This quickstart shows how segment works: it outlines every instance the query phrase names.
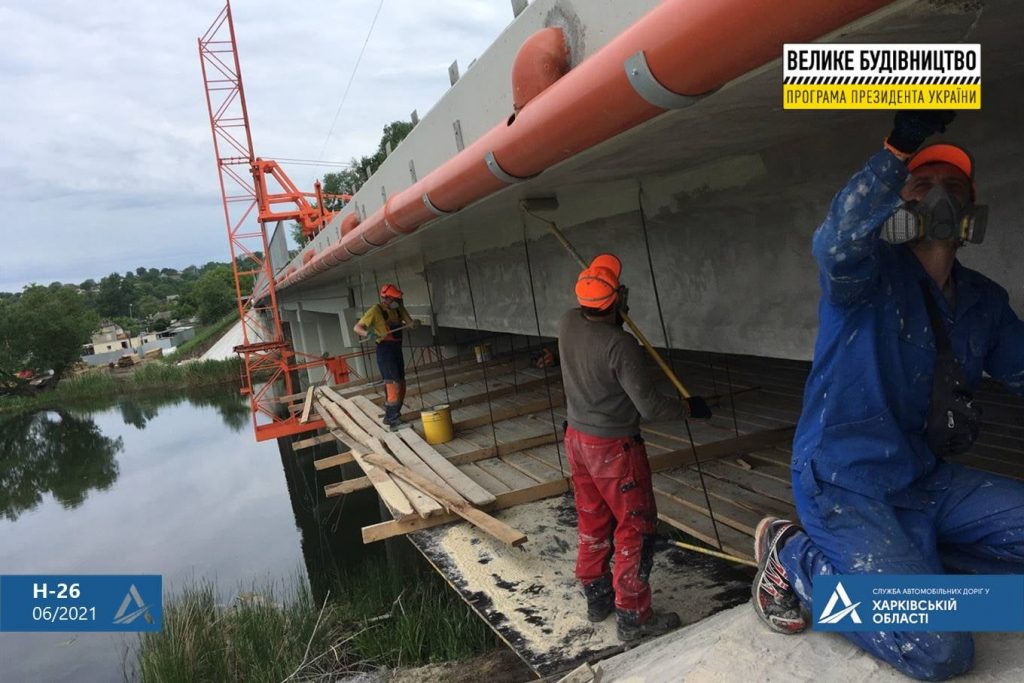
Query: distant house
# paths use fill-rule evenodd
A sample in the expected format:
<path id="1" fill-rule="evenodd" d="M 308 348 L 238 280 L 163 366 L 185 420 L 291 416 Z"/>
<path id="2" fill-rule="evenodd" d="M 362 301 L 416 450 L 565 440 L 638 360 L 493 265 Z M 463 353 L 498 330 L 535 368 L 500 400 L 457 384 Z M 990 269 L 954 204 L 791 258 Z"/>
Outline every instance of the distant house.
<path id="1" fill-rule="evenodd" d="M 91 336 L 91 343 L 84 345 L 82 358 L 88 365 L 103 365 L 115 361 L 124 354 L 138 351 L 142 344 L 141 337 L 131 337 L 117 324 L 106 322 Z"/>
<path id="2" fill-rule="evenodd" d="M 112 323 L 104 323 L 97 332 L 93 333 L 90 345 L 93 353 L 105 353 L 117 350 L 132 350 L 140 344 L 139 338 L 131 338 L 119 325 Z"/>
<path id="3" fill-rule="evenodd" d="M 195 327 L 187 325 L 181 325 L 157 332 L 146 332 L 136 337 L 131 337 L 118 325 L 111 323 L 104 323 L 99 330 L 92 335 L 92 342 L 83 346 L 82 360 L 92 366 L 100 366 L 115 362 L 125 353 L 135 353 L 142 355 L 156 347 L 168 352 L 195 336 Z"/>

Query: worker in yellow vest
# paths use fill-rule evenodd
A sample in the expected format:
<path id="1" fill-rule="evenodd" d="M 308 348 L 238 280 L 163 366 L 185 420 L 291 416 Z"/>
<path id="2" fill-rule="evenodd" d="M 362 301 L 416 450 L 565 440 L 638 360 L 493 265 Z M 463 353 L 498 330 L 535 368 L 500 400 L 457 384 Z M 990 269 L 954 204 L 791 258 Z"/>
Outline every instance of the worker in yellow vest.
<path id="1" fill-rule="evenodd" d="M 402 330 L 408 328 L 417 328 L 419 323 L 411 318 L 402 301 L 403 293 L 395 285 L 388 283 L 381 287 L 379 294 L 381 300 L 367 311 L 353 328 L 354 332 L 359 336 L 376 342 L 376 357 L 379 370 L 385 385 L 386 395 L 384 424 L 394 431 L 400 427 L 401 423 L 400 415 L 406 391 L 404 359 L 402 347 Z"/>

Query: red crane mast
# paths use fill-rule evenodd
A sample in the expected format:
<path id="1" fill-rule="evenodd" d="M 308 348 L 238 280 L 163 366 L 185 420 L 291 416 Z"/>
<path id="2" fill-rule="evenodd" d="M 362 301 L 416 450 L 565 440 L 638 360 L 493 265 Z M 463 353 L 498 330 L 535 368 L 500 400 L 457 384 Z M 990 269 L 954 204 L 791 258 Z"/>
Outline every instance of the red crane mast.
<path id="1" fill-rule="evenodd" d="M 199 52 L 231 258 L 243 343 L 234 349 L 243 360 L 242 393 L 250 398 L 256 437 L 259 441 L 292 435 L 324 427 L 322 420 L 314 419 L 302 424 L 276 397 L 294 393 L 297 371 L 319 366 L 332 373 L 336 383 L 346 381 L 349 372 L 345 357 L 324 358 L 296 351 L 284 331 L 277 301 L 275 270 L 285 264 L 272 264 L 268 227 L 290 219 L 299 223 L 305 236 L 312 237 L 327 225 L 335 213 L 324 210 L 324 198 L 352 199 L 349 195 L 324 195 L 317 181 L 314 193 L 301 193 L 276 161 L 260 159 L 254 153 L 230 3 L 228 2 L 198 41 Z M 245 292 L 250 277 L 253 281 L 253 292 Z M 316 205 L 310 204 L 306 197 L 316 197 Z"/>

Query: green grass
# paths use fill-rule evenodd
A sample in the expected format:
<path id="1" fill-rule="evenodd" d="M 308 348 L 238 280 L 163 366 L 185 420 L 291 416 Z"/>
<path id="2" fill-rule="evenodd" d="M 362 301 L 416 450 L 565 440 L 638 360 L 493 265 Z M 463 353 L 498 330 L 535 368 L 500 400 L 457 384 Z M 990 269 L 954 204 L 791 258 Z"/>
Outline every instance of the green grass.
<path id="1" fill-rule="evenodd" d="M 240 381 L 240 360 L 233 358 L 226 360 L 197 361 L 180 365 L 173 365 L 160 361 L 150 361 L 140 366 L 132 372 L 123 374 L 113 373 L 105 369 L 94 369 L 78 376 L 62 380 L 52 389 L 34 395 L 0 397 L 0 412 L 16 412 L 61 407 L 69 402 L 118 395 L 127 395 L 144 392 L 196 388 L 221 384 L 236 383 Z"/>
<path id="2" fill-rule="evenodd" d="M 165 360 L 173 363 L 200 355 L 212 345 L 240 319 L 237 310 L 230 313 L 218 321 L 200 329 L 193 338 L 186 341 L 176 348 L 174 352 L 166 356 Z"/>
<path id="3" fill-rule="evenodd" d="M 494 635 L 435 573 L 401 573 L 374 562 L 360 572 L 339 578 L 326 601 L 314 601 L 304 580 L 296 578 L 283 592 L 270 586 L 244 595 L 229 606 L 219 605 L 214 587 L 207 581 L 192 585 L 165 602 L 163 631 L 142 634 L 126 656 L 126 677 L 166 682 L 212 680 L 281 681 L 294 674 L 294 680 L 309 680 L 382 668 L 469 658 L 494 648 Z"/>

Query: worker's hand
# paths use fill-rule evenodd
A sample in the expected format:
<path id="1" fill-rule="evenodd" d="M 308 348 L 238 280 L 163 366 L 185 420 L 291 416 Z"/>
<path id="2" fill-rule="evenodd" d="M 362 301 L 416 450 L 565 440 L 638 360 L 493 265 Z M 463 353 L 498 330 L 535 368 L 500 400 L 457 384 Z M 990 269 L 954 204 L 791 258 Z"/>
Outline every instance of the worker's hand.
<path id="1" fill-rule="evenodd" d="M 372 330 L 368 330 L 364 338 L 372 342 L 375 342 L 378 338 L 376 331 Z"/>
<path id="2" fill-rule="evenodd" d="M 411 329 L 416 329 L 420 327 L 421 325 L 421 321 L 417 319 L 412 319 L 411 326 L 410 324 Z"/>
<path id="3" fill-rule="evenodd" d="M 914 111 L 898 111 L 894 118 L 894 127 L 887 139 L 888 145 L 907 155 L 915 153 L 927 138 L 934 134 L 944 132 L 946 128 L 954 119 L 956 115 L 954 111 L 939 110 L 918 110 Z"/>
<path id="4" fill-rule="evenodd" d="M 629 292 L 628 287 L 624 285 L 620 285 L 618 289 L 618 308 L 620 312 L 628 314 L 629 310 Z"/>
<path id="5" fill-rule="evenodd" d="M 708 419 L 712 417 L 712 412 L 706 401 L 701 396 L 692 396 L 686 399 L 688 407 L 689 417 L 693 419 Z"/>

